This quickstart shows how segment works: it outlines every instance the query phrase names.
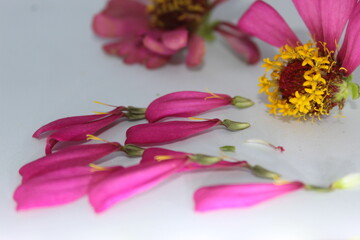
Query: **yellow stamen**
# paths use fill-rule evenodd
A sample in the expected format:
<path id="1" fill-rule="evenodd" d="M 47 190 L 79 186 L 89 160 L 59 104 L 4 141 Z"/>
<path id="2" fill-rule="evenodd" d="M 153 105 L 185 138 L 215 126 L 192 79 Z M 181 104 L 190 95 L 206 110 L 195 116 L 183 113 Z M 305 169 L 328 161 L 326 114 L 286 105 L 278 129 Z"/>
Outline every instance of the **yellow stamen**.
<path id="1" fill-rule="evenodd" d="M 102 105 L 112 107 L 116 107 L 114 108 L 118 107 L 113 105 L 108 104 L 98 101 L 93 101 L 94 103 Z"/>
<path id="2" fill-rule="evenodd" d="M 158 155 L 153 158 L 158 161 L 162 161 L 167 160 L 174 159 L 174 157 L 170 155 Z"/>
<path id="3" fill-rule="evenodd" d="M 193 120 L 207 120 L 205 121 L 210 120 L 212 119 L 203 118 L 189 117 L 188 118 L 188 119 Z"/>
<path id="4" fill-rule="evenodd" d="M 91 112 L 98 115 L 102 115 L 109 114 L 109 112 L 101 112 L 93 111 Z"/>
<path id="5" fill-rule="evenodd" d="M 100 166 L 92 163 L 91 164 L 90 162 L 89 167 L 93 168 L 91 170 L 95 172 L 96 171 L 108 171 L 109 169 L 110 168 Z"/>
<path id="6" fill-rule="evenodd" d="M 207 92 L 213 96 L 206 97 L 205 100 L 213 98 L 224 99 L 225 99 L 225 98 L 215 94 L 216 93 L 214 93 L 210 91 L 208 90 L 210 89 L 206 89 Z"/>

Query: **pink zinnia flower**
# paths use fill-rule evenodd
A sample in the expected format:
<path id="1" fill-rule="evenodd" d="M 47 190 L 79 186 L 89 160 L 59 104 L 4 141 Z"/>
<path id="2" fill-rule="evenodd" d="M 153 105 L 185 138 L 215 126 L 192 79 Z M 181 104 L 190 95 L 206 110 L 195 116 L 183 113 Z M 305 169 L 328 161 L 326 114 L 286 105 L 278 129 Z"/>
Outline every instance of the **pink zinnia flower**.
<path id="1" fill-rule="evenodd" d="M 162 144 L 169 143 L 183 139 L 198 134 L 202 133 L 216 126 L 220 125 L 224 125 L 228 129 L 234 131 L 241 130 L 249 127 L 251 125 L 248 123 L 234 122 L 230 120 L 226 119 L 222 121 L 219 119 L 208 119 L 210 120 L 198 121 L 177 121 L 161 122 L 142 124 L 136 125 L 128 129 L 126 133 L 127 138 L 125 142 L 127 144 L 145 145 Z"/>
<path id="2" fill-rule="evenodd" d="M 291 116 L 299 119 L 318 118 L 329 114 L 330 110 L 335 107 L 342 109 L 347 98 L 351 94 L 354 100 L 359 97 L 359 87 L 351 80 L 351 73 L 360 65 L 360 41 L 358 36 L 360 28 L 360 5 L 357 0 L 293 0 L 294 5 L 308 28 L 313 40 L 303 45 L 281 16 L 269 5 L 262 1 L 255 1 L 239 21 L 238 25 L 241 30 L 262 40 L 276 47 L 280 47 L 279 54 L 275 56 L 273 60 L 264 59 L 266 71 L 271 70 L 270 77 L 263 76 L 259 79 L 260 93 L 264 92 L 268 95 L 270 114 L 280 114 L 284 116 Z M 346 25 L 347 27 L 342 46 L 338 49 L 338 43 Z"/>
<path id="3" fill-rule="evenodd" d="M 167 94 L 154 100 L 147 108 L 145 113 L 146 119 L 150 122 L 155 122 L 167 117 L 190 117 L 195 116 L 199 114 L 216 108 L 229 105 L 233 105 L 240 108 L 243 108 L 251 106 L 254 104 L 251 100 L 238 96 L 232 97 L 226 94 L 216 94 L 208 92 L 183 91 Z"/>
<path id="4" fill-rule="evenodd" d="M 201 212 L 226 208 L 244 208 L 256 205 L 282 195 L 302 189 L 304 187 L 303 183 L 299 182 L 290 182 L 292 183 L 280 184 L 281 185 L 269 183 L 259 184 L 260 183 L 252 184 L 242 184 L 226 185 L 210 186 L 201 188 L 196 191 L 194 195 L 195 205 L 195 210 Z"/>
<path id="5" fill-rule="evenodd" d="M 250 41 L 248 37 L 237 29 L 230 23 L 221 22 L 209 23 L 208 21 L 209 15 L 215 6 L 224 1 L 216 0 L 211 3 L 207 0 L 191 0 L 187 1 L 173 0 L 152 0 L 150 4 L 146 6 L 141 1 L 131 0 L 110 0 L 104 10 L 95 16 L 93 22 L 93 27 L 94 31 L 98 36 L 112 38 L 120 38 L 120 40 L 103 46 L 105 52 L 119 56 L 124 58 L 124 62 L 128 64 L 138 63 L 143 64 L 148 68 L 157 68 L 166 64 L 171 58 L 174 55 L 185 48 L 188 50 L 186 61 L 187 66 L 192 67 L 198 66 L 202 63 L 205 52 L 205 39 L 213 39 L 212 32 L 217 31 L 225 37 L 238 53 L 245 57 L 249 63 L 255 63 L 259 57 L 259 53 L 255 44 Z"/>

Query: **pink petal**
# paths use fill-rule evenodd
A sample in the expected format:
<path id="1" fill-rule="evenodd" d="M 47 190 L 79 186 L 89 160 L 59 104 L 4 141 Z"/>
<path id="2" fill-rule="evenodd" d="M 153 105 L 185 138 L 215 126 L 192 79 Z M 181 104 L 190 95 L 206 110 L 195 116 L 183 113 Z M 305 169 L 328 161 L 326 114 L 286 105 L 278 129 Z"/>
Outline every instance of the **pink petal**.
<path id="1" fill-rule="evenodd" d="M 279 14 L 276 10 L 266 3 L 262 1 L 255 1 L 251 6 L 240 19 L 238 23 L 240 30 L 251 35 L 255 36 L 264 41 L 274 46 L 279 47 L 283 46 L 287 44 L 295 45 L 300 42 L 294 33 L 285 21 Z"/>
<path id="2" fill-rule="evenodd" d="M 246 62 L 250 64 L 254 64 L 258 62 L 260 58 L 260 55 L 259 50 L 256 44 L 248 37 L 247 36 L 237 37 L 229 35 L 222 34 L 222 35 L 232 49 L 240 56 L 244 58 Z"/>
<path id="3" fill-rule="evenodd" d="M 344 40 L 343 45 L 340 50 L 338 55 L 338 59 L 342 62 L 342 66 L 347 69 L 346 75 L 349 76 L 360 64 L 360 34 L 359 36 L 360 28 L 360 4 L 358 3 L 353 12 L 349 20 Z"/>
<path id="4" fill-rule="evenodd" d="M 171 159 L 183 159 L 187 160 L 189 153 L 174 151 L 162 148 L 149 148 L 144 150 L 140 164 L 142 164 L 155 163 L 159 161 L 154 158 L 157 156 L 170 156 L 174 157 Z"/>
<path id="5" fill-rule="evenodd" d="M 218 162 L 210 165 L 202 165 L 195 162 L 189 162 L 178 172 L 183 172 L 199 170 L 216 169 L 236 168 L 248 166 L 246 161 L 232 162 L 224 161 L 222 160 Z"/>
<path id="6" fill-rule="evenodd" d="M 150 122 L 155 122 L 167 117 L 191 117 L 212 109 L 231 104 L 232 99 L 229 95 L 223 94 L 215 94 L 216 97 L 212 94 L 204 92 L 188 91 L 181 91 L 168 94 L 158 98 L 151 102 L 146 111 L 146 119 Z"/>
<path id="7" fill-rule="evenodd" d="M 103 48 L 106 53 L 119 56 L 124 58 L 124 62 L 127 64 L 131 64 L 136 63 L 144 64 L 147 68 L 152 69 L 158 68 L 164 66 L 169 60 L 169 56 L 166 56 L 153 53 L 142 45 L 142 42 L 135 38 L 125 38 L 120 41 L 104 45 Z"/>
<path id="8" fill-rule="evenodd" d="M 343 31 L 346 24 L 352 11 L 356 4 L 356 0 L 346 0 L 342 1 L 334 0 L 321 0 L 317 1 L 309 0 L 293 0 L 294 3 L 300 15 L 304 21 L 313 37 L 318 41 L 326 42 L 329 50 L 336 51 L 336 42 L 338 43 Z"/>
<path id="9" fill-rule="evenodd" d="M 17 210 L 23 210 L 33 208 L 46 207 L 64 204 L 74 201 L 86 194 L 91 178 L 91 168 L 87 167 L 76 167 L 72 168 L 68 168 L 52 171 L 25 181 L 17 188 L 14 194 L 14 198 L 17 203 Z"/>
<path id="10" fill-rule="evenodd" d="M 167 31 L 164 33 L 163 33 L 161 38 L 163 43 L 165 47 L 172 50 L 177 51 L 187 46 L 188 38 L 188 31 L 185 29 L 175 29 L 177 30 Z"/>
<path id="11" fill-rule="evenodd" d="M 45 125 L 38 129 L 33 135 L 34 138 L 39 138 L 41 134 L 46 132 L 49 131 L 56 130 L 73 125 L 81 124 L 90 122 L 107 116 L 110 114 L 105 114 L 107 115 L 89 115 L 81 116 L 69 117 L 56 120 Z"/>
<path id="12" fill-rule="evenodd" d="M 300 182 L 294 182 L 286 184 L 278 185 L 270 183 L 260 184 L 249 184 L 227 185 L 223 185 L 204 187 L 197 190 L 194 195 L 195 205 L 195 210 L 201 212 L 225 208 L 244 208 L 252 206 L 271 199 L 303 188 L 303 184 Z"/>
<path id="13" fill-rule="evenodd" d="M 140 34 L 146 32 L 148 29 L 148 23 L 142 19 L 138 19 L 133 17 L 116 18 L 100 13 L 94 17 L 92 25 L 93 30 L 98 36 L 103 37 L 110 37 L 108 38 L 117 37 L 122 37 L 130 35 Z"/>
<path id="14" fill-rule="evenodd" d="M 209 169 L 219 169 L 226 168 L 243 167 L 247 165 L 247 161 L 232 162 L 224 161 L 220 161 L 214 164 L 210 165 L 202 165 L 195 162 L 191 162 L 191 160 L 189 160 L 190 153 L 181 152 L 160 148 L 149 148 L 144 151 L 140 164 L 155 163 L 159 161 L 155 158 L 158 156 L 165 156 L 172 157 L 169 159 L 176 159 L 181 160 L 181 158 L 184 162 L 184 166 L 180 169 L 178 169 L 178 172 L 184 172 L 196 170 Z M 165 160 L 163 161 L 167 161 L 169 160 Z"/>
<path id="15" fill-rule="evenodd" d="M 164 55 L 166 56 L 175 54 L 177 51 L 172 50 L 166 47 L 163 43 L 148 35 L 146 35 L 143 39 L 143 43 L 146 48 L 153 52 L 157 54 Z"/>
<path id="16" fill-rule="evenodd" d="M 66 168 L 78 166 L 84 166 L 89 164 L 115 151 L 119 150 L 121 144 L 113 142 L 114 143 L 88 144 L 69 147 L 55 153 L 46 156 L 31 162 L 23 166 L 19 171 L 23 178 L 24 181 L 35 176 L 43 174 L 58 169 Z"/>
<path id="17" fill-rule="evenodd" d="M 83 141 L 87 139 L 87 134 L 93 135 L 97 133 L 97 132 L 113 123 L 115 121 L 123 116 L 123 114 L 109 116 L 100 120 L 95 121 L 88 123 L 75 125 L 63 128 L 52 134 L 47 138 L 47 142 L 45 150 L 46 154 L 50 154 L 53 148 L 57 142 L 62 141 L 60 142 L 71 141 Z"/>
<path id="18" fill-rule="evenodd" d="M 138 1 L 126 0 L 110 0 L 103 11 L 95 16 L 93 20 L 93 29 L 96 34 L 103 37 L 122 37 L 124 36 L 144 33 L 145 31 L 149 29 L 149 16 L 146 9 L 146 6 Z"/>
<path id="19" fill-rule="evenodd" d="M 134 17 L 140 18 L 143 19 L 148 19 L 149 17 L 147 10 L 147 6 L 139 1 L 129 0 L 110 0 L 107 5 L 103 11 L 104 14 L 115 18 Z"/>
<path id="20" fill-rule="evenodd" d="M 91 204 L 97 213 L 102 212 L 117 203 L 149 189 L 155 186 L 176 172 L 183 164 L 183 160 L 170 160 L 167 161 L 137 165 L 115 172 L 104 179 L 98 184 L 91 187 L 89 191 L 89 199 Z"/>
<path id="21" fill-rule="evenodd" d="M 205 54 L 206 51 L 205 46 L 205 40 L 201 37 L 195 34 L 192 34 L 190 37 L 188 47 L 188 52 L 186 58 L 186 63 L 188 67 L 194 67 L 198 66 L 203 63 L 203 58 Z"/>
<path id="22" fill-rule="evenodd" d="M 212 120 L 200 121 L 181 121 L 161 122 L 144 124 L 136 125 L 128 129 L 126 133 L 127 138 L 125 143 L 128 144 L 146 145 L 153 144 L 169 143 L 175 141 L 198 134 L 207 130 L 221 123 L 219 119 L 210 119 Z"/>

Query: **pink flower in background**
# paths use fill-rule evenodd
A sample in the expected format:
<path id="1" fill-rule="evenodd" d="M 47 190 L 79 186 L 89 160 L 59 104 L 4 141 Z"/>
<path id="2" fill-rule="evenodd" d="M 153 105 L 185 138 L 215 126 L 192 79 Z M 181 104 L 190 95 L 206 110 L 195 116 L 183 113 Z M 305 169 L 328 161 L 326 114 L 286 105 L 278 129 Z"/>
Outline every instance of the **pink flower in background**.
<path id="1" fill-rule="evenodd" d="M 55 169 L 51 171 L 47 171 L 24 181 L 22 183 L 16 190 L 14 194 L 14 199 L 17 203 L 17 210 L 25 210 L 33 208 L 37 208 L 61 205 L 74 201 L 86 195 L 90 186 L 100 181 L 112 172 L 122 168 L 121 166 L 106 169 L 105 171 L 96 171 L 92 168 L 87 166 L 74 166 L 65 168 Z"/>
<path id="2" fill-rule="evenodd" d="M 127 64 L 140 63 L 151 69 L 160 67 L 169 62 L 172 56 L 187 48 L 186 63 L 188 67 L 194 67 L 199 65 L 203 62 L 203 58 L 205 54 L 205 39 L 212 39 L 214 30 L 222 29 L 216 27 L 220 23 L 208 23 L 209 15 L 215 6 L 224 1 L 214 1 L 211 3 L 207 0 L 191 0 L 187 1 L 173 0 L 152 0 L 150 4 L 146 6 L 141 1 L 131 0 L 110 0 L 104 10 L 95 16 L 93 20 L 93 30 L 99 37 L 115 38 L 121 39 L 104 45 L 104 49 L 107 53 L 122 57 Z M 218 31 L 226 38 L 232 37 L 237 46 L 234 49 L 246 58 L 249 63 L 254 63 L 259 55 L 257 47 L 243 34 L 239 37 L 240 31 L 235 28 L 230 31 Z"/>
<path id="3" fill-rule="evenodd" d="M 251 100 L 238 96 L 232 98 L 228 95 L 224 94 L 216 94 L 208 92 L 184 91 L 170 93 L 158 98 L 151 102 L 147 109 L 145 113 L 146 119 L 150 122 L 155 122 L 167 117 L 191 117 L 210 110 L 224 106 L 233 105 L 240 108 L 243 108 L 251 106 L 254 104 Z"/>
<path id="4" fill-rule="evenodd" d="M 44 133 L 51 131 L 54 131 L 47 138 L 46 148 L 45 150 L 46 154 L 50 154 L 52 152 L 52 148 L 59 142 L 78 141 L 84 141 L 87 139 L 87 135 L 92 135 L 109 126 L 119 119 L 126 115 L 121 111 L 125 109 L 123 107 L 118 107 L 113 110 L 107 113 L 103 114 L 98 114 L 81 116 L 69 117 L 56 120 L 45 125 L 37 130 L 33 135 L 33 137 L 38 138 Z"/>
<path id="5" fill-rule="evenodd" d="M 226 208 L 244 208 L 253 206 L 258 204 L 272 199 L 279 196 L 293 192 L 304 188 L 304 184 L 300 182 L 290 182 L 292 183 L 280 184 L 266 183 L 244 184 L 225 185 L 211 186 L 201 188 L 196 191 L 194 195 L 195 205 L 195 210 L 201 212 Z"/>

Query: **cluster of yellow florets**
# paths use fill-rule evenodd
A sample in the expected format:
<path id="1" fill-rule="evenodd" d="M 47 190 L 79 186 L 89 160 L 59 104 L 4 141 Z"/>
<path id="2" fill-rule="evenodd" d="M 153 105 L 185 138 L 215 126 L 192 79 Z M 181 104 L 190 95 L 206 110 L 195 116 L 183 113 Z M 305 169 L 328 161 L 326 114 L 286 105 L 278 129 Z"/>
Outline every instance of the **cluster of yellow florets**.
<path id="1" fill-rule="evenodd" d="M 292 116 L 301 119 L 306 119 L 306 116 L 321 118 L 322 115 L 328 115 L 331 108 L 332 108 L 329 89 L 329 83 L 326 79 L 326 75 L 332 72 L 332 68 L 337 64 L 333 57 L 333 52 L 330 52 L 323 44 L 323 48 L 319 48 L 316 43 L 310 41 L 306 44 L 293 47 L 288 45 L 280 48 L 279 54 L 274 57 L 274 60 L 264 59 L 263 67 L 265 67 L 267 72 L 271 71 L 269 79 L 264 75 L 259 79 L 260 93 L 267 93 L 269 102 L 266 106 L 270 108 L 270 114 L 280 114 L 284 116 Z M 301 76 L 296 76 L 298 69 L 291 69 L 292 65 L 297 61 L 302 68 L 303 66 L 303 72 Z M 298 90 L 291 92 L 291 86 L 298 82 L 303 85 L 297 86 Z M 283 78 L 288 78 L 295 82 L 289 83 Z M 283 86 L 279 86 L 280 81 Z M 284 96 L 285 91 L 288 95 Z M 297 81 L 299 77 L 300 81 Z"/>

